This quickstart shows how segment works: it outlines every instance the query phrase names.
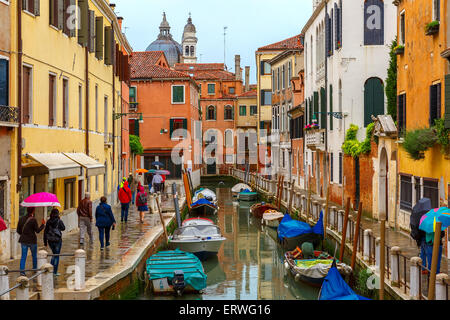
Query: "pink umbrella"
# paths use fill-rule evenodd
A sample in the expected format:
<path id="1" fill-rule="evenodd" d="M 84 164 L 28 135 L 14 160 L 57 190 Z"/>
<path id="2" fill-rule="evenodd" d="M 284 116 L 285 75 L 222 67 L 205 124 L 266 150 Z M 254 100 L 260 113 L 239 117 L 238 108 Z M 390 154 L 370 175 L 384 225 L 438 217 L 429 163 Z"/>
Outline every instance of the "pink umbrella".
<path id="1" fill-rule="evenodd" d="M 24 200 L 21 204 L 21 206 L 26 207 L 49 207 L 56 206 L 61 207 L 61 206 L 55 194 L 43 192 L 42 193 L 38 193 L 31 195 Z"/>

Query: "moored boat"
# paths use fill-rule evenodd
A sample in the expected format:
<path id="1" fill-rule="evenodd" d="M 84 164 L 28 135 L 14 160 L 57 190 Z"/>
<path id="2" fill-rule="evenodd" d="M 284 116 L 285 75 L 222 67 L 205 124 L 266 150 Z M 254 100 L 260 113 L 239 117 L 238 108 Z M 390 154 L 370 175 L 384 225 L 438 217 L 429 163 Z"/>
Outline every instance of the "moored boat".
<path id="1" fill-rule="evenodd" d="M 211 190 L 206 188 L 201 188 L 195 192 L 193 198 L 192 197 L 192 202 L 194 203 L 201 199 L 205 199 L 214 204 L 215 205 L 217 205 L 217 197 L 215 193 Z"/>
<path id="2" fill-rule="evenodd" d="M 262 203 L 257 203 L 251 206 L 250 209 L 251 214 L 255 217 L 259 219 L 262 219 L 264 212 L 268 210 L 277 210 L 277 207 L 274 205 L 269 203 L 261 202 Z"/>
<path id="3" fill-rule="evenodd" d="M 239 183 L 237 184 L 231 188 L 231 193 L 232 191 L 233 196 L 236 196 L 241 192 L 248 189 L 248 190 L 252 191 L 251 187 L 244 183 Z"/>
<path id="4" fill-rule="evenodd" d="M 253 201 L 257 200 L 258 196 L 258 194 L 257 192 L 253 192 L 248 189 L 247 189 L 237 194 L 239 195 L 237 196 L 239 201 Z"/>
<path id="5" fill-rule="evenodd" d="M 284 214 L 276 210 L 273 210 L 271 209 L 264 212 L 262 220 L 262 224 L 273 228 L 278 228 L 279 224 L 282 220 L 284 216 Z"/>
<path id="6" fill-rule="evenodd" d="M 285 254 L 285 268 L 289 270 L 294 277 L 296 281 L 301 281 L 309 285 L 316 287 L 320 287 L 332 266 L 334 258 L 325 252 L 318 251 L 314 251 L 315 258 L 311 259 L 300 259 L 301 256 L 296 256 L 296 254 L 288 250 Z M 344 276 L 349 275 L 352 271 L 351 267 L 344 263 L 338 262 L 336 264 L 338 272 Z M 302 251 L 297 250 L 297 253 Z"/>
<path id="7" fill-rule="evenodd" d="M 217 205 L 204 198 L 201 198 L 195 202 L 191 205 L 190 212 L 191 214 L 199 216 L 213 215 L 217 213 L 218 209 Z"/>
<path id="8" fill-rule="evenodd" d="M 309 242 L 313 244 L 314 248 L 317 248 L 321 245 L 324 233 L 323 230 L 323 215 L 321 211 L 319 220 L 315 226 L 311 227 L 308 223 L 292 219 L 290 215 L 286 214 L 281 221 L 277 229 L 278 237 L 281 246 L 287 251 L 293 250 L 297 247 L 301 247 L 302 243 Z"/>
<path id="9" fill-rule="evenodd" d="M 155 254 L 148 258 L 146 262 L 146 271 L 152 286 L 153 292 L 156 294 L 176 293 L 181 296 L 184 292 L 197 293 L 206 288 L 206 281 L 207 277 L 205 273 L 201 262 L 194 254 L 176 249 L 172 251 L 162 251 Z"/>
<path id="10" fill-rule="evenodd" d="M 201 218 L 192 218 L 184 221 L 181 227 L 175 230 L 173 235 L 169 237 L 169 246 L 173 249 L 178 249 L 195 254 L 200 260 L 205 260 L 209 257 L 217 254 L 222 244 L 227 239 L 221 235 L 219 227 L 214 224 L 214 222 L 209 219 Z"/>

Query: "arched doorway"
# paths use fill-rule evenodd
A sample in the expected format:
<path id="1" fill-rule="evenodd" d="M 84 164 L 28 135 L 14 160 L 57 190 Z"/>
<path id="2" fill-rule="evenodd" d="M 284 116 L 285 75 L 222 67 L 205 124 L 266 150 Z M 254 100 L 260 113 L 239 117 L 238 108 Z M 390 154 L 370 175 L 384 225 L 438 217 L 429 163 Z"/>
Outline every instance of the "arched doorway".
<path id="1" fill-rule="evenodd" d="M 388 222 L 388 212 L 389 214 L 388 205 L 388 178 L 389 164 L 386 149 L 382 148 L 380 155 L 379 170 L 379 199 L 378 197 L 379 221 L 384 215 L 386 220 Z"/>

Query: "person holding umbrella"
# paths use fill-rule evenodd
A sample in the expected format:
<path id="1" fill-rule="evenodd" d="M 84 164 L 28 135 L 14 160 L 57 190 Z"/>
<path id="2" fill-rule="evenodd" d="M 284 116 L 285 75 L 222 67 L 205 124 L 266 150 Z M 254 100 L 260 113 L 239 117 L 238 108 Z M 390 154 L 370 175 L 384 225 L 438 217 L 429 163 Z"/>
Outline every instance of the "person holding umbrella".
<path id="1" fill-rule="evenodd" d="M 27 275 L 24 273 L 26 262 L 28 251 L 30 249 L 32 256 L 33 269 L 37 269 L 37 238 L 36 234 L 40 233 L 45 227 L 45 220 L 43 219 L 39 228 L 38 223 L 35 217 L 35 207 L 27 207 L 27 215 L 20 218 L 17 227 L 17 232 L 20 236 L 19 238 L 19 242 L 21 245 L 21 249 L 20 274 L 23 276 Z"/>
<path id="2" fill-rule="evenodd" d="M 420 257 L 426 267 L 426 245 L 425 236 L 426 236 L 425 232 L 419 229 L 420 221 L 423 215 L 424 215 L 431 210 L 431 200 L 428 198 L 421 198 L 418 202 L 412 209 L 412 213 L 410 217 L 410 227 L 411 231 L 410 234 L 411 238 L 415 240 L 420 251 Z M 424 273 L 427 271 L 423 269 Z"/>

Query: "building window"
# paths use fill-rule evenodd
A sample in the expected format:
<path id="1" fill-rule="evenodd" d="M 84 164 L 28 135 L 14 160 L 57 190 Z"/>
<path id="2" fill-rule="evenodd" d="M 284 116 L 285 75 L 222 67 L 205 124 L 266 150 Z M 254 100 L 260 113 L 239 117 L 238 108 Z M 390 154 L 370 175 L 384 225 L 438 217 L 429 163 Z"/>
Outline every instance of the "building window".
<path id="1" fill-rule="evenodd" d="M 27 0 L 23 1 L 23 7 L 22 9 L 34 15 L 39 15 L 40 10 L 39 5 L 39 1 L 33 0 Z M 8 2 L 10 1 L 5 1 Z"/>
<path id="2" fill-rule="evenodd" d="M 8 106 L 9 104 L 9 61 L 5 59 L 0 59 L 0 105 L 3 106 Z"/>
<path id="3" fill-rule="evenodd" d="M 440 1 L 442 0 L 433 0 L 433 20 L 436 21 L 440 21 Z"/>
<path id="4" fill-rule="evenodd" d="M 272 71 L 272 92 L 275 92 L 275 87 L 276 89 L 275 84 L 275 71 Z"/>
<path id="5" fill-rule="evenodd" d="M 406 128 L 406 93 L 402 93 L 404 94 L 399 95 L 397 101 L 398 105 L 397 107 L 397 111 L 398 129 L 400 134 L 404 133 Z"/>
<path id="6" fill-rule="evenodd" d="M 258 113 L 257 107 L 256 105 L 252 105 L 251 107 L 250 105 L 250 113 L 251 117 L 253 115 L 257 115 Z"/>
<path id="7" fill-rule="evenodd" d="M 280 91 L 280 68 L 277 68 L 277 91 Z"/>
<path id="8" fill-rule="evenodd" d="M 54 26 L 54 27 L 58 28 L 59 15 L 60 13 L 58 6 L 58 0 L 49 0 L 49 6 L 50 10 L 49 15 L 49 21 L 50 25 Z"/>
<path id="9" fill-rule="evenodd" d="M 206 120 L 216 120 L 216 108 L 213 106 L 209 106 L 207 109 L 207 116 Z"/>
<path id="10" fill-rule="evenodd" d="M 239 115 L 242 116 L 246 116 L 246 107 L 247 106 L 243 105 L 239 107 Z"/>
<path id="11" fill-rule="evenodd" d="M 412 187 L 411 176 L 409 175 L 402 175 L 401 173 L 400 178 L 400 189 L 401 187 L 400 194 L 400 208 L 404 210 L 411 211 L 412 209 Z"/>
<path id="12" fill-rule="evenodd" d="M 415 195 L 415 203 L 418 203 L 421 198 L 422 198 L 421 191 L 420 177 L 414 177 L 414 181 Z"/>
<path id="13" fill-rule="evenodd" d="M 233 164 L 234 162 L 234 158 L 232 154 L 230 155 L 225 155 L 225 160 L 226 164 Z"/>
<path id="14" fill-rule="evenodd" d="M 398 38 L 399 38 L 399 44 L 404 45 L 405 43 L 405 36 L 406 32 L 405 27 L 405 12 L 404 10 L 401 14 L 400 12 L 400 24 L 399 28 L 400 34 Z"/>
<path id="15" fill-rule="evenodd" d="M 264 75 L 270 75 L 271 73 L 271 66 L 268 62 L 264 61 L 261 61 L 261 74 Z"/>
<path id="16" fill-rule="evenodd" d="M 227 105 L 226 107 L 225 105 L 224 112 L 224 120 L 232 120 L 234 119 L 233 108 L 232 106 Z"/>
<path id="17" fill-rule="evenodd" d="M 30 67 L 24 66 L 23 69 L 23 88 L 22 92 L 23 96 L 22 107 L 22 121 L 25 123 L 31 123 L 32 117 L 32 106 L 33 96 L 32 73 L 32 68 Z"/>
<path id="18" fill-rule="evenodd" d="M 229 90 L 229 94 L 235 94 L 235 87 L 230 87 Z"/>
<path id="19" fill-rule="evenodd" d="M 194 46 L 191 46 L 190 49 L 190 56 L 194 57 L 195 55 L 195 51 Z"/>
<path id="20" fill-rule="evenodd" d="M 184 104 L 185 102 L 185 86 L 183 85 L 173 85 L 172 88 L 172 104 Z"/>
<path id="21" fill-rule="evenodd" d="M 377 78 L 369 78 L 366 82 L 364 88 L 364 126 L 366 127 L 373 122 L 371 116 L 376 116 L 384 114 L 384 89 L 383 84 L 381 79 Z"/>
<path id="22" fill-rule="evenodd" d="M 272 103 L 272 94 L 270 90 L 261 90 L 261 105 L 271 105 Z"/>
<path id="23" fill-rule="evenodd" d="M 384 45 L 384 2 L 381 0 L 372 0 L 370 1 L 365 1 L 364 6 L 364 45 Z"/>
<path id="24" fill-rule="evenodd" d="M 286 75 L 285 67 L 283 64 L 282 69 L 282 89 L 285 89 L 285 85 Z"/>
<path id="25" fill-rule="evenodd" d="M 55 121 L 56 116 L 55 112 L 56 106 L 56 76 L 51 74 L 49 76 L 49 126 L 54 126 L 56 121 Z"/>
<path id="26" fill-rule="evenodd" d="M 129 92 L 129 102 L 131 106 L 131 107 L 135 107 L 135 105 L 137 101 L 136 97 L 137 95 L 137 88 L 135 87 L 130 87 Z"/>
<path id="27" fill-rule="evenodd" d="M 170 119 L 170 138 L 172 139 L 176 139 L 183 138 L 187 137 L 187 119 Z M 180 135 L 173 136 L 173 133 L 179 129 L 184 129 L 183 133 Z"/>
<path id="28" fill-rule="evenodd" d="M 438 208 L 440 207 L 439 202 L 439 191 L 438 182 L 440 182 L 436 179 L 427 178 L 423 178 L 423 197 L 429 198 L 431 201 L 431 207 L 434 208 Z"/>
<path id="29" fill-rule="evenodd" d="M 68 79 L 63 79 L 63 105 L 62 103 L 63 109 L 63 127 L 69 127 L 69 90 Z"/>
<path id="30" fill-rule="evenodd" d="M 215 94 L 215 84 L 208 84 L 208 94 L 213 95 Z"/>
<path id="31" fill-rule="evenodd" d="M 186 46 L 185 49 L 185 56 L 189 56 L 189 46 Z"/>
<path id="32" fill-rule="evenodd" d="M 429 114 L 430 114 L 429 118 L 429 122 L 430 126 L 434 126 L 435 124 L 435 120 L 441 118 L 441 84 L 439 83 L 434 85 L 430 86 L 430 99 Z"/>
<path id="33" fill-rule="evenodd" d="M 292 66 L 291 61 L 289 61 L 288 66 L 288 85 L 289 89 L 291 87 L 292 71 Z"/>

